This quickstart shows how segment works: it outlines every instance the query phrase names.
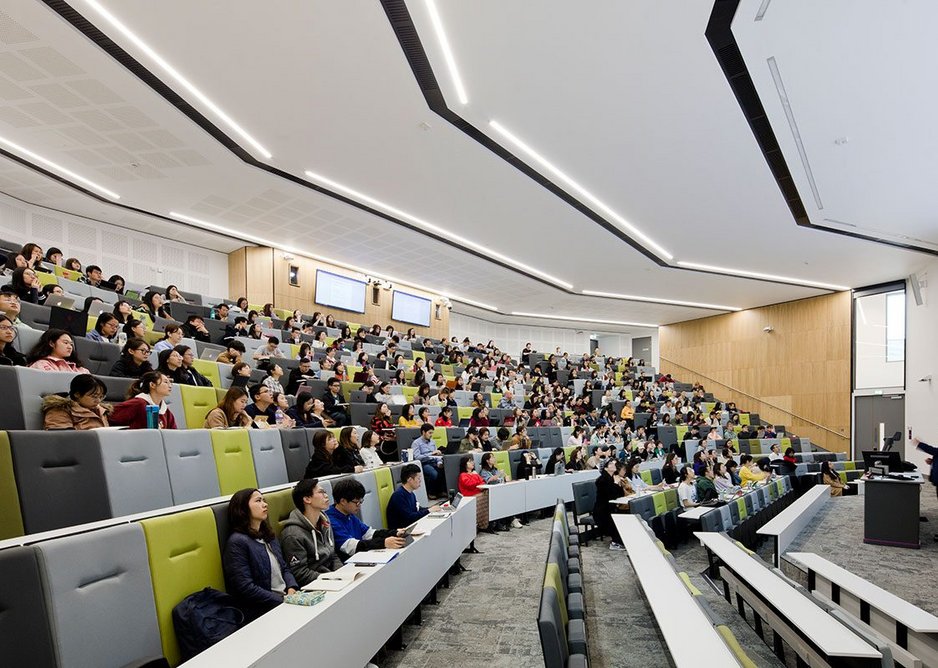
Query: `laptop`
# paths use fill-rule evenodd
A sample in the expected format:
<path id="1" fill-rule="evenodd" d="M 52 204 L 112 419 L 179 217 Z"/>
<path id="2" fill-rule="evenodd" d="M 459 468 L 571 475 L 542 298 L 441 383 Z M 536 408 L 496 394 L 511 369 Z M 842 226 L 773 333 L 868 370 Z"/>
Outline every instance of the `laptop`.
<path id="1" fill-rule="evenodd" d="M 72 309 L 76 300 L 73 298 L 61 295 L 49 295 L 43 305 L 53 307 L 53 306 L 65 309 Z"/>
<path id="2" fill-rule="evenodd" d="M 470 426 L 470 422 L 471 422 L 470 418 L 461 418 L 459 422 L 459 427 L 461 427 L 466 428 Z"/>
<path id="3" fill-rule="evenodd" d="M 52 306 L 49 322 L 49 329 L 61 329 L 66 331 L 74 337 L 84 338 L 87 333 L 88 313 L 76 311 L 56 306 Z"/>
<path id="4" fill-rule="evenodd" d="M 136 290 L 125 290 L 123 294 L 125 298 L 129 300 L 140 301 L 141 297 L 140 292 Z"/>
<path id="5" fill-rule="evenodd" d="M 95 319 L 102 313 L 109 312 L 113 309 L 113 305 L 105 302 L 93 302 L 88 309 L 88 313 L 89 319 Z"/>

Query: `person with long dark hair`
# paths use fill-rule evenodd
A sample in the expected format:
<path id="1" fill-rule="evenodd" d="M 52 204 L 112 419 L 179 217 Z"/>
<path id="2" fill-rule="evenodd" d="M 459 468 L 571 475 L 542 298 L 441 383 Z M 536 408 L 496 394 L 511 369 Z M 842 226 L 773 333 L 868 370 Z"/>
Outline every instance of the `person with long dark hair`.
<path id="1" fill-rule="evenodd" d="M 227 513 L 230 532 L 224 551 L 222 560 L 227 592 L 235 597 L 247 621 L 253 620 L 282 603 L 285 595 L 295 593 L 299 586 L 284 559 L 280 545 L 268 523 L 268 504 L 258 489 L 243 489 L 235 493 L 230 500 Z"/>
<path id="2" fill-rule="evenodd" d="M 94 328 L 86 334 L 86 338 L 102 343 L 110 343 L 117 334 L 119 329 L 119 324 L 116 317 L 112 313 L 106 312 L 102 312 L 97 318 Z"/>
<path id="3" fill-rule="evenodd" d="M 71 380 L 68 395 L 64 397 L 58 394 L 44 396 L 42 407 L 44 430 L 82 430 L 95 429 L 109 426 L 107 417 L 110 407 L 102 403 L 107 391 L 106 385 L 100 380 L 90 374 L 79 374 Z"/>
<path id="4" fill-rule="evenodd" d="M 4 314 L 0 314 L 0 366 L 27 366 L 27 358 L 15 348 L 13 343 L 18 334 L 18 330 L 12 320 Z"/>
<path id="5" fill-rule="evenodd" d="M 346 473 L 359 473 L 365 469 L 363 465 L 340 464 L 335 461 L 334 454 L 339 445 L 335 436 L 329 431 L 324 430 L 315 432 L 313 436 L 313 454 L 307 466 L 304 476 L 306 478 L 319 478 L 330 475 L 336 475 Z"/>
<path id="6" fill-rule="evenodd" d="M 155 322 L 157 317 L 165 318 L 169 318 L 170 316 L 167 310 L 164 306 L 164 299 L 162 294 L 153 290 L 149 290 L 144 294 L 141 306 L 137 307 L 150 317 L 151 322 Z"/>
<path id="7" fill-rule="evenodd" d="M 360 453 L 360 447 L 356 428 L 351 426 L 347 426 L 341 429 L 338 441 L 338 446 L 333 453 L 333 461 L 336 466 L 352 466 L 353 468 L 362 467 L 364 470 L 365 463 Z"/>
<path id="8" fill-rule="evenodd" d="M 248 401 L 248 394 L 242 387 L 232 386 L 227 391 L 224 397 L 215 408 L 208 412 L 202 428 L 211 429 L 249 428 L 253 421 L 245 411 Z"/>
<path id="9" fill-rule="evenodd" d="M 620 484 L 620 476 L 617 472 L 617 461 L 613 458 L 609 458 L 601 465 L 599 477 L 595 480 L 596 488 L 596 499 L 592 514 L 598 531 L 603 535 L 610 536 L 612 540 L 609 547 L 612 550 L 620 550 L 624 549 L 621 543 L 621 539 L 612 519 L 612 505 L 610 501 L 623 497 L 623 490 Z"/>
<path id="10" fill-rule="evenodd" d="M 16 269 L 12 272 L 10 286 L 14 292 L 18 295 L 21 301 L 35 304 L 39 304 L 39 290 L 41 286 L 35 270 L 28 267 L 22 267 Z"/>
<path id="11" fill-rule="evenodd" d="M 40 339 L 27 356 L 30 368 L 46 371 L 63 371 L 81 373 L 91 373 L 83 365 L 76 353 L 74 343 L 70 334 L 62 329 L 50 329 L 42 333 Z"/>
<path id="12" fill-rule="evenodd" d="M 129 340 L 131 338 L 145 339 L 147 330 L 142 320 L 131 316 L 125 323 L 122 330 Z"/>
<path id="13" fill-rule="evenodd" d="M 854 495 L 858 492 L 856 488 L 845 483 L 841 479 L 838 472 L 833 470 L 828 460 L 821 462 L 821 477 L 822 483 L 830 487 L 831 496 L 843 496 Z"/>
<path id="14" fill-rule="evenodd" d="M 182 360 L 182 364 L 178 370 L 174 381 L 184 385 L 188 385 L 202 387 L 213 387 L 212 382 L 198 371 L 193 365 L 195 359 L 194 352 L 190 346 L 182 344 L 174 347 L 174 351 L 179 354 Z"/>
<path id="15" fill-rule="evenodd" d="M 118 377 L 127 377 L 138 378 L 144 374 L 153 370 L 149 360 L 151 350 L 149 344 L 141 338 L 130 338 L 124 346 L 121 352 L 121 356 L 113 366 L 108 375 Z"/>
<path id="16" fill-rule="evenodd" d="M 169 409 L 165 401 L 172 389 L 172 379 L 158 371 L 151 371 L 138 378 L 130 387 L 127 394 L 127 400 L 115 406 L 110 417 L 111 424 L 115 426 L 125 426 L 131 429 L 143 429 L 148 428 L 147 417 L 147 406 L 157 406 L 157 427 L 161 429 L 177 429 L 176 422 L 173 414 Z"/>
<path id="17" fill-rule="evenodd" d="M 132 318 L 133 308 L 129 301 L 124 300 L 120 300 L 115 303 L 112 312 L 119 321 L 121 325 L 127 325 L 128 320 Z"/>

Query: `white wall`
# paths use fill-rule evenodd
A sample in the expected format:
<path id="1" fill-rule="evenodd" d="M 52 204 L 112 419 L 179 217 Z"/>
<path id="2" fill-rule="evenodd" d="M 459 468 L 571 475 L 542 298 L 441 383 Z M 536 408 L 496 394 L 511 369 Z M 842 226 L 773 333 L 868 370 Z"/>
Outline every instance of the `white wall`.
<path id="1" fill-rule="evenodd" d="M 590 350 L 589 338 L 593 332 L 583 329 L 528 326 L 495 323 L 452 311 L 450 315 L 450 336 L 455 336 L 459 341 L 468 336 L 473 343 L 494 340 L 498 348 L 514 356 L 518 356 L 526 343 L 530 341 L 537 352 L 552 352 L 559 346 L 561 351 L 573 353 L 584 353 Z M 614 356 L 631 356 L 631 336 L 622 334 L 606 334 L 597 332 L 598 343 L 600 352 Z M 657 341 L 658 337 L 656 329 L 652 334 L 652 349 L 656 364 L 658 347 Z"/>
<path id="2" fill-rule="evenodd" d="M 95 264 L 101 267 L 105 278 L 118 273 L 128 281 L 163 286 L 173 284 L 184 290 L 208 296 L 228 297 L 228 254 L 195 247 L 156 237 L 117 226 L 30 205 L 0 194 L 0 234 L 5 240 L 37 243 L 45 250 L 52 246 L 60 248 L 66 257 L 77 257 L 84 266 Z"/>
<path id="3" fill-rule="evenodd" d="M 892 362 L 887 361 L 887 326 L 886 322 L 887 312 L 887 293 L 880 293 L 856 299 L 855 348 L 855 390 L 870 389 L 901 388 L 903 384 L 904 363 L 900 360 Z"/>
<path id="4" fill-rule="evenodd" d="M 907 430 L 911 429 L 914 436 L 932 445 L 938 445 L 938 374 L 938 347 L 935 342 L 938 335 L 938 291 L 931 282 L 938 280 L 938 260 L 921 266 L 916 272 L 920 281 L 925 281 L 929 284 L 921 289 L 925 304 L 917 306 L 911 289 L 907 288 L 907 312 L 905 422 Z M 911 449 L 907 442 L 906 459 L 919 465 L 920 469 L 927 472 L 924 462 L 925 455 Z M 932 382 L 918 382 L 929 374 L 933 378 Z"/>

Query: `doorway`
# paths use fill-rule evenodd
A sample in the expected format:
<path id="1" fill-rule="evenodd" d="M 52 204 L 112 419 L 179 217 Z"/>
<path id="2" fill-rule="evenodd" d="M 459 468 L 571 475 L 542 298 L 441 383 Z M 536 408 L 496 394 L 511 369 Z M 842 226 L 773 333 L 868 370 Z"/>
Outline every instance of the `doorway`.
<path id="1" fill-rule="evenodd" d="M 644 360 L 646 364 L 650 364 L 652 357 L 651 353 L 652 343 L 651 336 L 647 337 L 632 338 L 632 357 L 638 359 Z"/>
<path id="2" fill-rule="evenodd" d="M 854 418 L 855 424 L 853 440 L 854 459 L 857 459 L 864 450 L 881 449 L 883 445 L 883 438 L 891 437 L 897 432 L 901 433 L 898 447 L 901 451 L 903 440 L 901 436 L 904 432 L 904 394 L 882 394 L 869 396 L 854 396 Z"/>

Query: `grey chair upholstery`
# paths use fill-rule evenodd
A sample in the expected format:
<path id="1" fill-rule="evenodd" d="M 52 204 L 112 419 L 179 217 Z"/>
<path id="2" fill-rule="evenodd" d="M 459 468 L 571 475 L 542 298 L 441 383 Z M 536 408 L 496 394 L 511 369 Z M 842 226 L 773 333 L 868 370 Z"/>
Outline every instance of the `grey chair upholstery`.
<path id="1" fill-rule="evenodd" d="M 186 430 L 190 428 L 187 422 L 179 384 L 174 384 L 170 394 L 166 402 L 174 417 L 177 425 L 177 430 Z M 200 424 L 191 426 L 194 429 L 203 426 Z"/>
<path id="2" fill-rule="evenodd" d="M 173 501 L 177 505 L 212 498 L 220 496 L 220 489 L 210 434 L 209 430 L 159 430 L 162 437 Z"/>
<path id="3" fill-rule="evenodd" d="M 94 431 L 9 431 L 17 483 L 26 533 L 35 533 L 110 518 L 112 514 L 97 436 Z"/>
<path id="4" fill-rule="evenodd" d="M 98 439 L 112 514 L 116 517 L 172 506 L 173 500 L 162 436 L 159 430 L 126 430 L 122 431 L 99 431 L 94 433 Z"/>
<path id="5" fill-rule="evenodd" d="M 310 448 L 311 430 L 301 429 L 283 430 L 280 435 L 288 482 L 298 482 L 303 476 L 310 458 Z"/>
<path id="6" fill-rule="evenodd" d="M 368 426 L 377 409 L 378 404 L 372 403 L 350 403 L 350 416 L 353 425 L 357 425 Z M 357 393 L 356 390 L 353 394 Z"/>
<path id="7" fill-rule="evenodd" d="M 363 500 L 358 514 L 361 520 L 370 527 L 378 528 L 382 528 L 383 524 L 377 490 L 377 483 L 373 471 L 365 471 L 351 476 L 365 487 L 365 496 Z"/>
<path id="8" fill-rule="evenodd" d="M 421 485 L 415 492 L 420 507 L 427 507 L 431 506 L 427 493 L 425 481 Z M 395 489 L 401 485 L 401 472 L 403 468 L 403 464 L 396 466 L 391 466 L 390 469 L 395 485 Z"/>
<path id="9" fill-rule="evenodd" d="M 37 329 L 46 330 L 49 326 L 49 321 L 51 314 L 51 307 L 27 302 L 21 302 L 20 320 L 31 327 Z"/>
<path id="10" fill-rule="evenodd" d="M 0 402 L 0 428 L 11 430 L 23 429 L 41 430 L 43 425 L 41 409 L 43 397 L 50 394 L 67 393 L 71 380 L 77 374 L 66 372 L 51 372 L 19 367 L 0 367 L 0 384 L 5 390 L 4 400 Z"/>
<path id="11" fill-rule="evenodd" d="M 85 367 L 94 375 L 107 375 L 120 357 L 120 347 L 114 344 L 97 342 L 86 338 L 74 337 L 76 352 Z"/>
<path id="12" fill-rule="evenodd" d="M 444 455 L 443 459 L 444 465 L 443 469 L 447 490 L 458 490 L 459 462 L 463 455 L 459 454 L 452 455 Z"/>
<path id="13" fill-rule="evenodd" d="M 260 430 L 256 429 L 249 429 L 249 435 L 258 487 L 263 488 L 283 484 L 289 482 L 281 438 L 281 430 L 277 429 Z"/>
<path id="14" fill-rule="evenodd" d="M 53 668 L 57 666 L 47 610 L 43 593 L 38 556 L 34 547 L 17 547 L 0 550 L 0 624 L 0 655 L 5 666 L 28 666 L 38 668 Z"/>
<path id="15" fill-rule="evenodd" d="M 127 392 L 136 379 L 132 378 L 118 377 L 102 375 L 98 378 L 107 385 L 106 401 L 114 403 L 118 403 L 124 401 L 127 396 Z"/>
<path id="16" fill-rule="evenodd" d="M 45 601 L 52 624 L 52 635 L 61 668 L 81 668 L 87 666 L 123 666 L 161 657 L 162 650 L 144 533 L 140 523 L 131 523 L 43 542 L 37 545 L 43 576 Z"/>

